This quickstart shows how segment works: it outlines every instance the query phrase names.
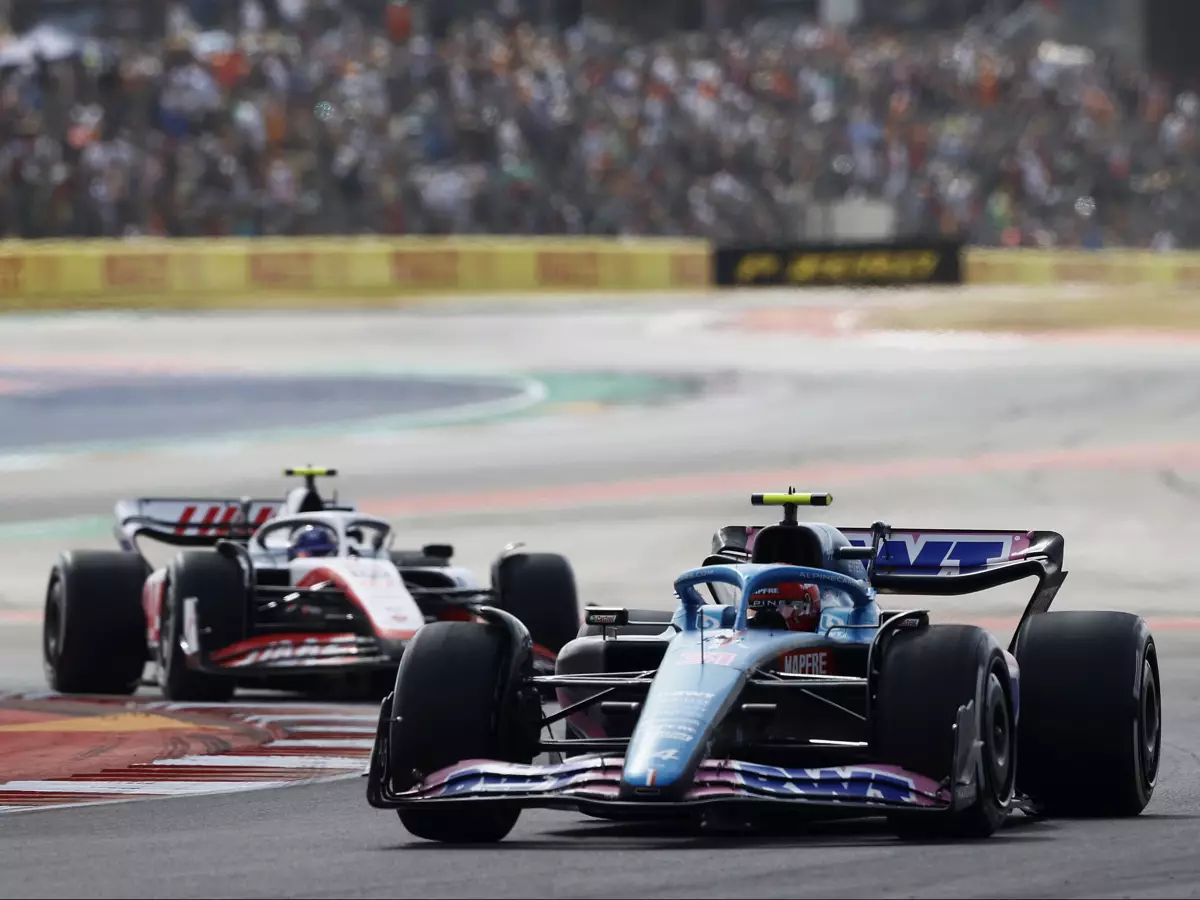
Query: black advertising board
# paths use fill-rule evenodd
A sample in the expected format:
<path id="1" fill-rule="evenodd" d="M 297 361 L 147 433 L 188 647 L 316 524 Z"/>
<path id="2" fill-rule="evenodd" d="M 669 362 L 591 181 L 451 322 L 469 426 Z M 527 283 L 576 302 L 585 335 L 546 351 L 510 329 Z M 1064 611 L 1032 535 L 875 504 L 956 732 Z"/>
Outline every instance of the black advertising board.
<path id="1" fill-rule="evenodd" d="M 959 284 L 963 283 L 962 243 L 955 241 L 905 241 L 846 244 L 800 244 L 794 245 L 718 247 L 714 255 L 714 283 L 723 287 L 768 286 L 816 287 L 841 286 L 894 286 L 936 284 Z"/>

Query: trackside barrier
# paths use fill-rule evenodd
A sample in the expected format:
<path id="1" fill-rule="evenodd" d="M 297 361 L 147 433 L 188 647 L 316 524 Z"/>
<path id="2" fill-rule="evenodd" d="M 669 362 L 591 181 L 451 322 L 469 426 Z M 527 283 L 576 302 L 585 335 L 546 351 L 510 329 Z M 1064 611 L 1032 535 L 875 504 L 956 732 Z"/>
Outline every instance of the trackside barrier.
<path id="1" fill-rule="evenodd" d="M 966 282 L 970 284 L 1023 285 L 1087 284 L 1116 286 L 1125 285 L 1150 285 L 1191 288 L 1200 287 L 1200 252 L 1159 253 L 1150 251 L 1124 250 L 1087 251 L 1080 250 L 985 249 L 972 247 L 965 255 Z"/>
<path id="2" fill-rule="evenodd" d="M 707 289 L 711 284 L 711 252 L 707 242 L 687 240 L 450 238 L 172 239 L 0 242 L 0 310 L 71 308 L 119 308 L 323 306 L 342 300 L 391 302 L 406 296 L 583 292 L 660 292 Z"/>
<path id="3" fill-rule="evenodd" d="M 359 238 L 159 239 L 61 241 L 0 241 L 0 311 L 88 308 L 223 308 L 318 307 L 346 303 L 388 304 L 407 298 L 483 294 L 526 296 L 594 292 L 645 294 L 733 287 L 939 284 L 1016 285 L 1093 284 L 1200 288 L 1200 252 L 1092 251 L 962 248 L 952 242 L 764 247 L 715 247 L 703 240 L 636 239 L 450 237 Z"/>

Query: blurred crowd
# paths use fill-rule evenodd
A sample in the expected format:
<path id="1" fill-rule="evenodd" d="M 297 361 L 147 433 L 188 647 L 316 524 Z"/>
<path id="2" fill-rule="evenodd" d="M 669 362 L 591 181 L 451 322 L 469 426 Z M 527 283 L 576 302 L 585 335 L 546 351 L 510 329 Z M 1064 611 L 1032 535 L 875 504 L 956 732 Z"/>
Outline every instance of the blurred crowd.
<path id="1" fill-rule="evenodd" d="M 381 3 L 379 15 L 355 16 L 327 0 L 279 0 L 280 21 L 268 21 L 256 0 L 241 1 L 232 23 L 198 23 L 187 4 L 167 1 L 167 34 L 161 42 L 87 42 L 55 62 L 0 54 L 0 220 L 8 237 L 428 233 L 687 235 L 724 240 L 801 239 L 812 230 L 815 211 L 850 198 L 890 204 L 900 233 L 961 235 L 982 245 L 1200 247 L 1200 205 L 1185 202 L 1200 189 L 1199 101 L 1099 53 L 1032 40 L 1004 43 L 972 30 L 918 35 L 849 34 L 809 24 L 763 20 L 712 33 L 647 34 L 588 19 L 569 29 L 535 28 L 512 0 L 498 0 L 488 13 L 460 19 L 438 38 L 425 34 L 404 2 Z"/>

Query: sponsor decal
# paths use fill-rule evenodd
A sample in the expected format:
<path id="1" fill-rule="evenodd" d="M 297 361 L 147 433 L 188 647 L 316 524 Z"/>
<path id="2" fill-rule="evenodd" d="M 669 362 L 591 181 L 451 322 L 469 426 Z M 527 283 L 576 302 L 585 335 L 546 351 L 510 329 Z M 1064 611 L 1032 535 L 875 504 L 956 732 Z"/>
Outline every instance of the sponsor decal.
<path id="1" fill-rule="evenodd" d="M 315 280 L 315 258 L 312 252 L 267 252 L 251 251 L 247 258 L 247 271 L 249 283 L 253 286 L 270 287 L 313 287 Z"/>
<path id="2" fill-rule="evenodd" d="M 694 786 L 683 799 L 706 797 L 766 797 L 823 803 L 848 801 L 866 804 L 887 803 L 929 807 L 949 803 L 950 791 L 942 792 L 936 782 L 888 767 L 871 765 L 806 769 L 791 769 L 763 766 L 734 760 L 701 762 Z M 519 768 L 493 763 L 454 771 L 428 788 L 425 796 L 480 795 L 503 793 L 562 793 L 615 799 L 621 769 L 595 760 L 589 763 L 555 767 L 531 766 Z M 644 783 L 651 786 L 657 781 L 657 769 L 648 769 Z"/>
<path id="3" fill-rule="evenodd" d="M 600 274 L 599 255 L 594 252 L 568 251 L 538 251 L 537 256 L 537 282 L 540 287 L 594 287 L 600 284 Z"/>
<path id="4" fill-rule="evenodd" d="M 220 664 L 231 667 L 241 667 L 283 661 L 355 656 L 363 653 L 356 638 L 341 638 L 332 640 L 315 638 L 301 641 L 284 640 L 273 642 L 241 654 L 231 653 Z"/>
<path id="5" fill-rule="evenodd" d="M 724 615 L 723 610 L 730 607 L 722 607 L 715 609 L 708 608 L 706 607 L 696 612 L 694 622 L 697 629 L 706 630 L 720 630 L 724 625 L 723 619 Z"/>
<path id="6" fill-rule="evenodd" d="M 678 658 L 678 665 L 689 665 L 708 664 L 722 666 L 732 665 L 737 660 L 737 653 L 725 652 L 706 651 L 702 653 L 698 651 L 689 651 L 681 654 Z"/>
<path id="7" fill-rule="evenodd" d="M 395 250 L 391 255 L 391 269 L 392 279 L 398 286 L 431 288 L 457 287 L 459 283 L 459 253 L 455 250 Z"/>
<path id="8" fill-rule="evenodd" d="M 108 287 L 119 288 L 166 289 L 170 287 L 170 259 L 165 253 L 122 253 L 105 257 L 104 264 L 105 282 Z"/>
<path id="9" fill-rule="evenodd" d="M 706 703 L 714 698 L 715 694 L 707 692 L 684 690 L 677 690 L 663 694 L 663 699 L 679 702 L 693 700 L 699 700 Z"/>
<path id="10" fill-rule="evenodd" d="M 746 787 L 762 792 L 803 797 L 811 796 L 815 799 L 847 799 L 912 804 L 919 803 L 913 780 L 900 775 L 871 768 L 851 768 L 841 767 L 821 769 L 777 770 L 778 774 L 760 774 L 744 764 L 739 764 L 741 777 Z"/>
<path id="11" fill-rule="evenodd" d="M 787 674 L 810 675 L 827 675 L 834 674 L 830 650 L 817 650 L 815 651 L 792 651 L 780 657 L 779 662 L 779 669 Z"/>
<path id="12" fill-rule="evenodd" d="M 944 570 L 959 573 L 981 570 L 992 564 L 1016 558 L 1028 547 L 1028 535 L 1018 533 L 965 535 L 910 532 L 902 534 L 894 534 L 886 542 L 877 562 L 880 568 L 893 568 L 910 570 L 914 573 L 938 574 Z M 850 543 L 856 546 L 866 546 L 871 538 L 858 533 L 847 532 Z"/>
<path id="13" fill-rule="evenodd" d="M 670 741 L 689 742 L 695 740 L 695 731 L 656 729 L 651 734 L 654 740 Z"/>
<path id="14" fill-rule="evenodd" d="M 400 580 L 394 568 L 389 564 L 382 564 L 378 561 L 365 559 L 351 559 L 347 560 L 345 564 L 348 572 L 357 579 L 368 582 L 374 586 L 385 585 L 398 585 Z"/>
<path id="15" fill-rule="evenodd" d="M 5 256 L 0 258 L 0 294 L 18 294 L 24 289 L 25 275 L 25 259 L 19 256 Z"/>
<path id="16" fill-rule="evenodd" d="M 600 625 L 612 625 L 618 622 L 620 617 L 616 614 L 605 614 L 601 615 L 588 615 L 589 624 Z"/>
<path id="17" fill-rule="evenodd" d="M 711 269 L 709 257 L 707 253 L 693 253 L 684 252 L 671 255 L 671 282 L 674 287 L 697 287 L 706 286 L 710 283 Z"/>
<path id="18" fill-rule="evenodd" d="M 907 244 L 809 247 L 747 249 L 719 248 L 716 253 L 716 280 L 719 285 L 739 286 L 752 285 L 846 285 L 944 283 L 962 283 L 961 245 L 952 242 Z"/>
<path id="19" fill-rule="evenodd" d="M 209 504 L 203 507 L 188 503 L 177 504 L 170 501 L 148 501 L 141 512 L 149 517 L 176 522 L 174 530 L 176 534 L 183 534 L 193 528 L 198 535 L 215 535 L 230 527 L 238 521 L 241 510 L 240 504 L 236 502 Z M 251 527 L 257 529 L 275 514 L 277 506 L 270 503 L 256 503 L 250 508 Z"/>

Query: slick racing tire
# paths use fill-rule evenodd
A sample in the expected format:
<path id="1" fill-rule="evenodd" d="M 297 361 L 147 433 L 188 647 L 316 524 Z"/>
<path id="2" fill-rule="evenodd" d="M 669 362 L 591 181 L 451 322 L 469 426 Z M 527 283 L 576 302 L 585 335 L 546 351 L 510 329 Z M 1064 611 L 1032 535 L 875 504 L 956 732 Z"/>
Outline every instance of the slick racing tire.
<path id="1" fill-rule="evenodd" d="M 142 605 L 142 588 L 150 570 L 139 554 L 121 551 L 71 551 L 63 554 L 52 570 L 47 587 L 43 626 L 43 658 L 47 681 L 52 689 L 61 693 L 130 695 L 138 689 L 148 656 L 146 623 Z"/>
<path id="2" fill-rule="evenodd" d="M 980 838 L 992 835 L 1007 817 L 1014 794 L 1017 740 L 1008 667 L 1003 651 L 983 628 L 961 625 L 934 625 L 920 630 L 895 632 L 884 649 L 873 713 L 873 758 L 940 782 L 954 776 L 955 729 L 959 708 L 973 701 L 979 738 L 982 743 L 982 766 L 975 800 L 970 806 L 954 812 L 892 813 L 888 819 L 901 838 Z"/>
<path id="3" fill-rule="evenodd" d="M 505 673 L 508 665 L 507 636 L 498 626 L 480 623 L 436 622 L 420 629 L 404 652 L 396 679 L 388 744 L 389 766 L 395 792 L 410 789 L 422 778 L 458 762 L 471 759 L 495 759 L 529 764 L 535 750 L 516 750 L 501 734 L 504 725 L 521 729 L 505 700 Z M 401 822 L 412 835 L 428 840 L 453 843 L 488 843 L 503 840 L 518 821 L 520 809 L 489 804 L 446 809 L 413 807 L 397 810 Z M 528 724 L 533 734 L 523 734 L 525 747 L 535 747 L 540 716 Z"/>
<path id="4" fill-rule="evenodd" d="M 673 610 L 628 608 L 628 618 L 635 622 L 652 624 L 634 624 L 609 628 L 597 625 L 587 625 L 586 620 L 577 633 L 577 637 L 601 636 L 608 633 L 618 637 L 626 635 L 655 636 L 663 634 L 670 627 L 674 614 Z"/>
<path id="5" fill-rule="evenodd" d="M 1021 761 L 1018 787 L 1045 815 L 1124 817 L 1141 814 L 1155 790 L 1161 754 L 1161 687 L 1155 642 L 1145 621 L 1140 616 L 1121 612 L 1063 611 L 1032 616 L 1019 636 L 1015 654 L 1021 669 L 1019 757 Z"/>
<path id="6" fill-rule="evenodd" d="M 169 568 L 160 625 L 156 659 L 158 681 L 165 698 L 172 701 L 191 702 L 227 702 L 233 697 L 237 683 L 232 676 L 211 675 L 188 667 L 182 644 L 185 634 L 185 601 L 195 597 L 195 616 L 201 646 L 197 649 L 204 655 L 232 644 L 244 636 L 247 597 L 241 569 L 237 561 L 211 551 L 186 551 L 179 554 Z"/>
<path id="7" fill-rule="evenodd" d="M 534 643 L 555 655 L 578 634 L 581 622 L 574 573 L 567 559 L 561 555 L 549 553 L 517 553 L 502 560 L 498 567 L 494 586 L 499 594 L 498 606 L 518 618 L 528 629 Z"/>

